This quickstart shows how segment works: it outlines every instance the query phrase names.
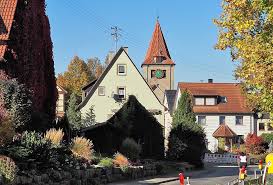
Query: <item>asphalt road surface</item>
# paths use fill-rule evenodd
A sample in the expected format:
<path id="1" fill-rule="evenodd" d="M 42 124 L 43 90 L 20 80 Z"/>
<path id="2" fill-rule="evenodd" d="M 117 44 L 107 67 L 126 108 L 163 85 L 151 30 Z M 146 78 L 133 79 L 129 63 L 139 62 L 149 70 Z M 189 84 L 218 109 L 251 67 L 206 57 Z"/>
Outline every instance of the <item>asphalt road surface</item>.
<path id="1" fill-rule="evenodd" d="M 190 172 L 186 173 L 186 176 L 190 176 L 190 185 L 227 185 L 228 183 L 229 182 L 238 178 L 238 173 L 239 171 L 237 166 L 224 166 L 218 165 L 220 166 L 212 166 L 205 169 L 206 170 Z M 172 185 L 180 185 L 179 180 L 173 180 L 175 176 L 176 175 L 168 176 L 161 178 L 159 178 L 142 180 L 131 182 L 115 183 L 115 185 L 149 185 L 153 184 Z M 254 167 L 248 167 L 248 176 L 253 176 L 254 172 L 254 169 L 257 168 L 256 166 Z M 159 183 L 161 182 L 165 182 L 166 183 Z"/>

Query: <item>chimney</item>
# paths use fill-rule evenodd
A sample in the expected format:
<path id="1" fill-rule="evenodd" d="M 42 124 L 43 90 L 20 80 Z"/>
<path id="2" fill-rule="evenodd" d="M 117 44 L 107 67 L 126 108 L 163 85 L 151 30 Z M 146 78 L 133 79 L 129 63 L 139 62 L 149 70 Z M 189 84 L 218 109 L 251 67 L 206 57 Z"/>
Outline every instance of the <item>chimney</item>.
<path id="1" fill-rule="evenodd" d="M 128 47 L 123 47 L 123 48 L 126 52 L 128 55 Z"/>
<path id="2" fill-rule="evenodd" d="M 213 83 L 213 79 L 208 79 L 208 83 Z"/>

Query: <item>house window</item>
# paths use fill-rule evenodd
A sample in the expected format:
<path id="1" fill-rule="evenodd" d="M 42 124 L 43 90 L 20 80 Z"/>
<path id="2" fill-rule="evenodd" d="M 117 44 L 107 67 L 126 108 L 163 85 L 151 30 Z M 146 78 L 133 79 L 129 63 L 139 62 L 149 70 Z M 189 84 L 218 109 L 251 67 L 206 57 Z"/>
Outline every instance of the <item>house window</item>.
<path id="1" fill-rule="evenodd" d="M 121 99 L 125 99 L 126 96 L 125 91 L 125 87 L 119 87 L 118 90 L 118 98 Z"/>
<path id="2" fill-rule="evenodd" d="M 119 64 L 118 67 L 118 75 L 126 75 L 126 65 L 123 65 Z"/>
<path id="3" fill-rule="evenodd" d="M 219 116 L 219 125 L 225 124 L 225 116 Z"/>
<path id="4" fill-rule="evenodd" d="M 259 131 L 264 131 L 265 129 L 265 123 L 259 123 Z"/>
<path id="5" fill-rule="evenodd" d="M 205 99 L 206 105 L 215 105 L 215 101 L 216 103 L 215 98 L 208 98 L 208 97 Z"/>
<path id="6" fill-rule="evenodd" d="M 195 105 L 204 105 L 205 101 L 204 102 L 204 98 L 200 97 L 196 97 L 195 100 Z"/>
<path id="7" fill-rule="evenodd" d="M 236 116 L 236 125 L 243 125 L 243 116 Z"/>
<path id="8" fill-rule="evenodd" d="M 227 97 L 223 96 L 221 96 L 220 99 L 220 103 L 227 103 Z"/>
<path id="9" fill-rule="evenodd" d="M 98 89 L 98 95 L 101 96 L 105 96 L 105 87 L 101 86 L 99 86 Z"/>
<path id="10" fill-rule="evenodd" d="M 198 116 L 198 123 L 202 125 L 206 125 L 206 116 Z"/>

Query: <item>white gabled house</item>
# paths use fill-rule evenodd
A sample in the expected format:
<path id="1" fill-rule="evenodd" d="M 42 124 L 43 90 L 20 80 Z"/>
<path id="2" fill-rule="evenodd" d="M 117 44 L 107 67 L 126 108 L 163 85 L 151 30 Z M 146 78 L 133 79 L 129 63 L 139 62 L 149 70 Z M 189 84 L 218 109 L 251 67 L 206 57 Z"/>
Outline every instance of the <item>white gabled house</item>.
<path id="1" fill-rule="evenodd" d="M 79 106 L 80 111 L 83 117 L 92 105 L 94 107 L 94 111 L 96 118 L 96 122 L 101 123 L 106 121 L 116 113 L 122 106 L 127 99 L 129 95 L 134 95 L 143 106 L 156 117 L 160 124 L 164 127 L 164 107 L 149 86 L 131 59 L 128 55 L 127 51 L 122 47 L 116 54 L 103 73 L 98 79 L 92 82 L 83 88 L 83 100 Z"/>
<path id="2" fill-rule="evenodd" d="M 232 144 L 236 144 L 240 142 L 250 133 L 256 133 L 257 121 L 254 117 L 254 112 L 249 109 L 246 103 L 246 100 L 244 96 L 241 91 L 240 84 L 236 83 L 215 83 L 211 80 L 207 83 L 192 83 L 182 82 L 178 83 L 177 93 L 176 94 L 175 101 L 172 106 L 173 108 L 168 107 L 168 110 L 174 111 L 177 108 L 179 99 L 182 91 L 186 90 L 192 95 L 193 99 L 193 110 L 196 115 L 197 124 L 201 124 L 205 131 L 206 135 L 207 143 L 207 147 L 210 151 L 215 152 L 218 150 L 218 142 L 217 137 L 221 136 L 226 137 L 226 143 L 227 147 L 231 147 Z M 169 119 L 169 115 L 165 113 L 165 124 L 166 128 L 170 128 L 173 120 Z M 165 101 L 168 101 L 168 96 L 165 96 Z"/>

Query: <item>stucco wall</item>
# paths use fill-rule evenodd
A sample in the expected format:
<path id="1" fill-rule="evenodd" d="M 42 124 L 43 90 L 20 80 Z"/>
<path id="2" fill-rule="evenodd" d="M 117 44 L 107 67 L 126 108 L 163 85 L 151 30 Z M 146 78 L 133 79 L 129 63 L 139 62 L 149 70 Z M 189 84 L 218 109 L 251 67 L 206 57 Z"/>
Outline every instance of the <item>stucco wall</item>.
<path id="1" fill-rule="evenodd" d="M 248 133 L 253 132 L 253 116 L 251 115 L 243 115 L 243 125 L 236 125 L 236 115 L 239 116 L 241 115 L 239 114 L 230 115 L 220 114 L 222 115 L 220 116 L 225 116 L 225 122 L 229 127 L 231 129 L 238 135 L 242 135 L 245 137 L 246 137 Z M 218 147 L 218 143 L 217 139 L 212 136 L 212 135 L 219 126 L 219 117 L 220 115 L 208 115 L 202 114 L 202 116 L 206 116 L 206 125 L 202 125 L 204 129 L 206 134 L 206 138 L 208 141 L 208 149 L 212 151 L 212 152 L 216 152 Z M 198 121 L 198 114 L 195 115 L 197 115 L 196 118 Z"/>
<path id="2" fill-rule="evenodd" d="M 139 102 L 147 109 L 156 109 L 161 110 L 162 114 L 155 116 L 160 123 L 164 126 L 164 109 L 162 104 L 158 100 L 135 67 L 128 57 L 126 53 L 123 51 L 120 56 L 112 67 L 107 74 L 99 86 L 105 86 L 105 96 L 98 96 L 98 88 L 94 93 L 87 103 L 81 110 L 82 116 L 84 116 L 91 106 L 94 105 L 94 112 L 96 116 L 96 122 L 103 122 L 107 120 L 110 116 L 114 114 L 113 110 L 117 110 L 120 109 L 125 101 L 121 103 L 116 102 L 112 96 L 113 94 L 117 94 L 118 87 L 126 87 L 126 97 L 128 98 L 129 95 L 135 95 Z M 124 76 L 119 76 L 117 73 L 117 64 L 126 64 L 126 70 L 127 74 Z"/>

